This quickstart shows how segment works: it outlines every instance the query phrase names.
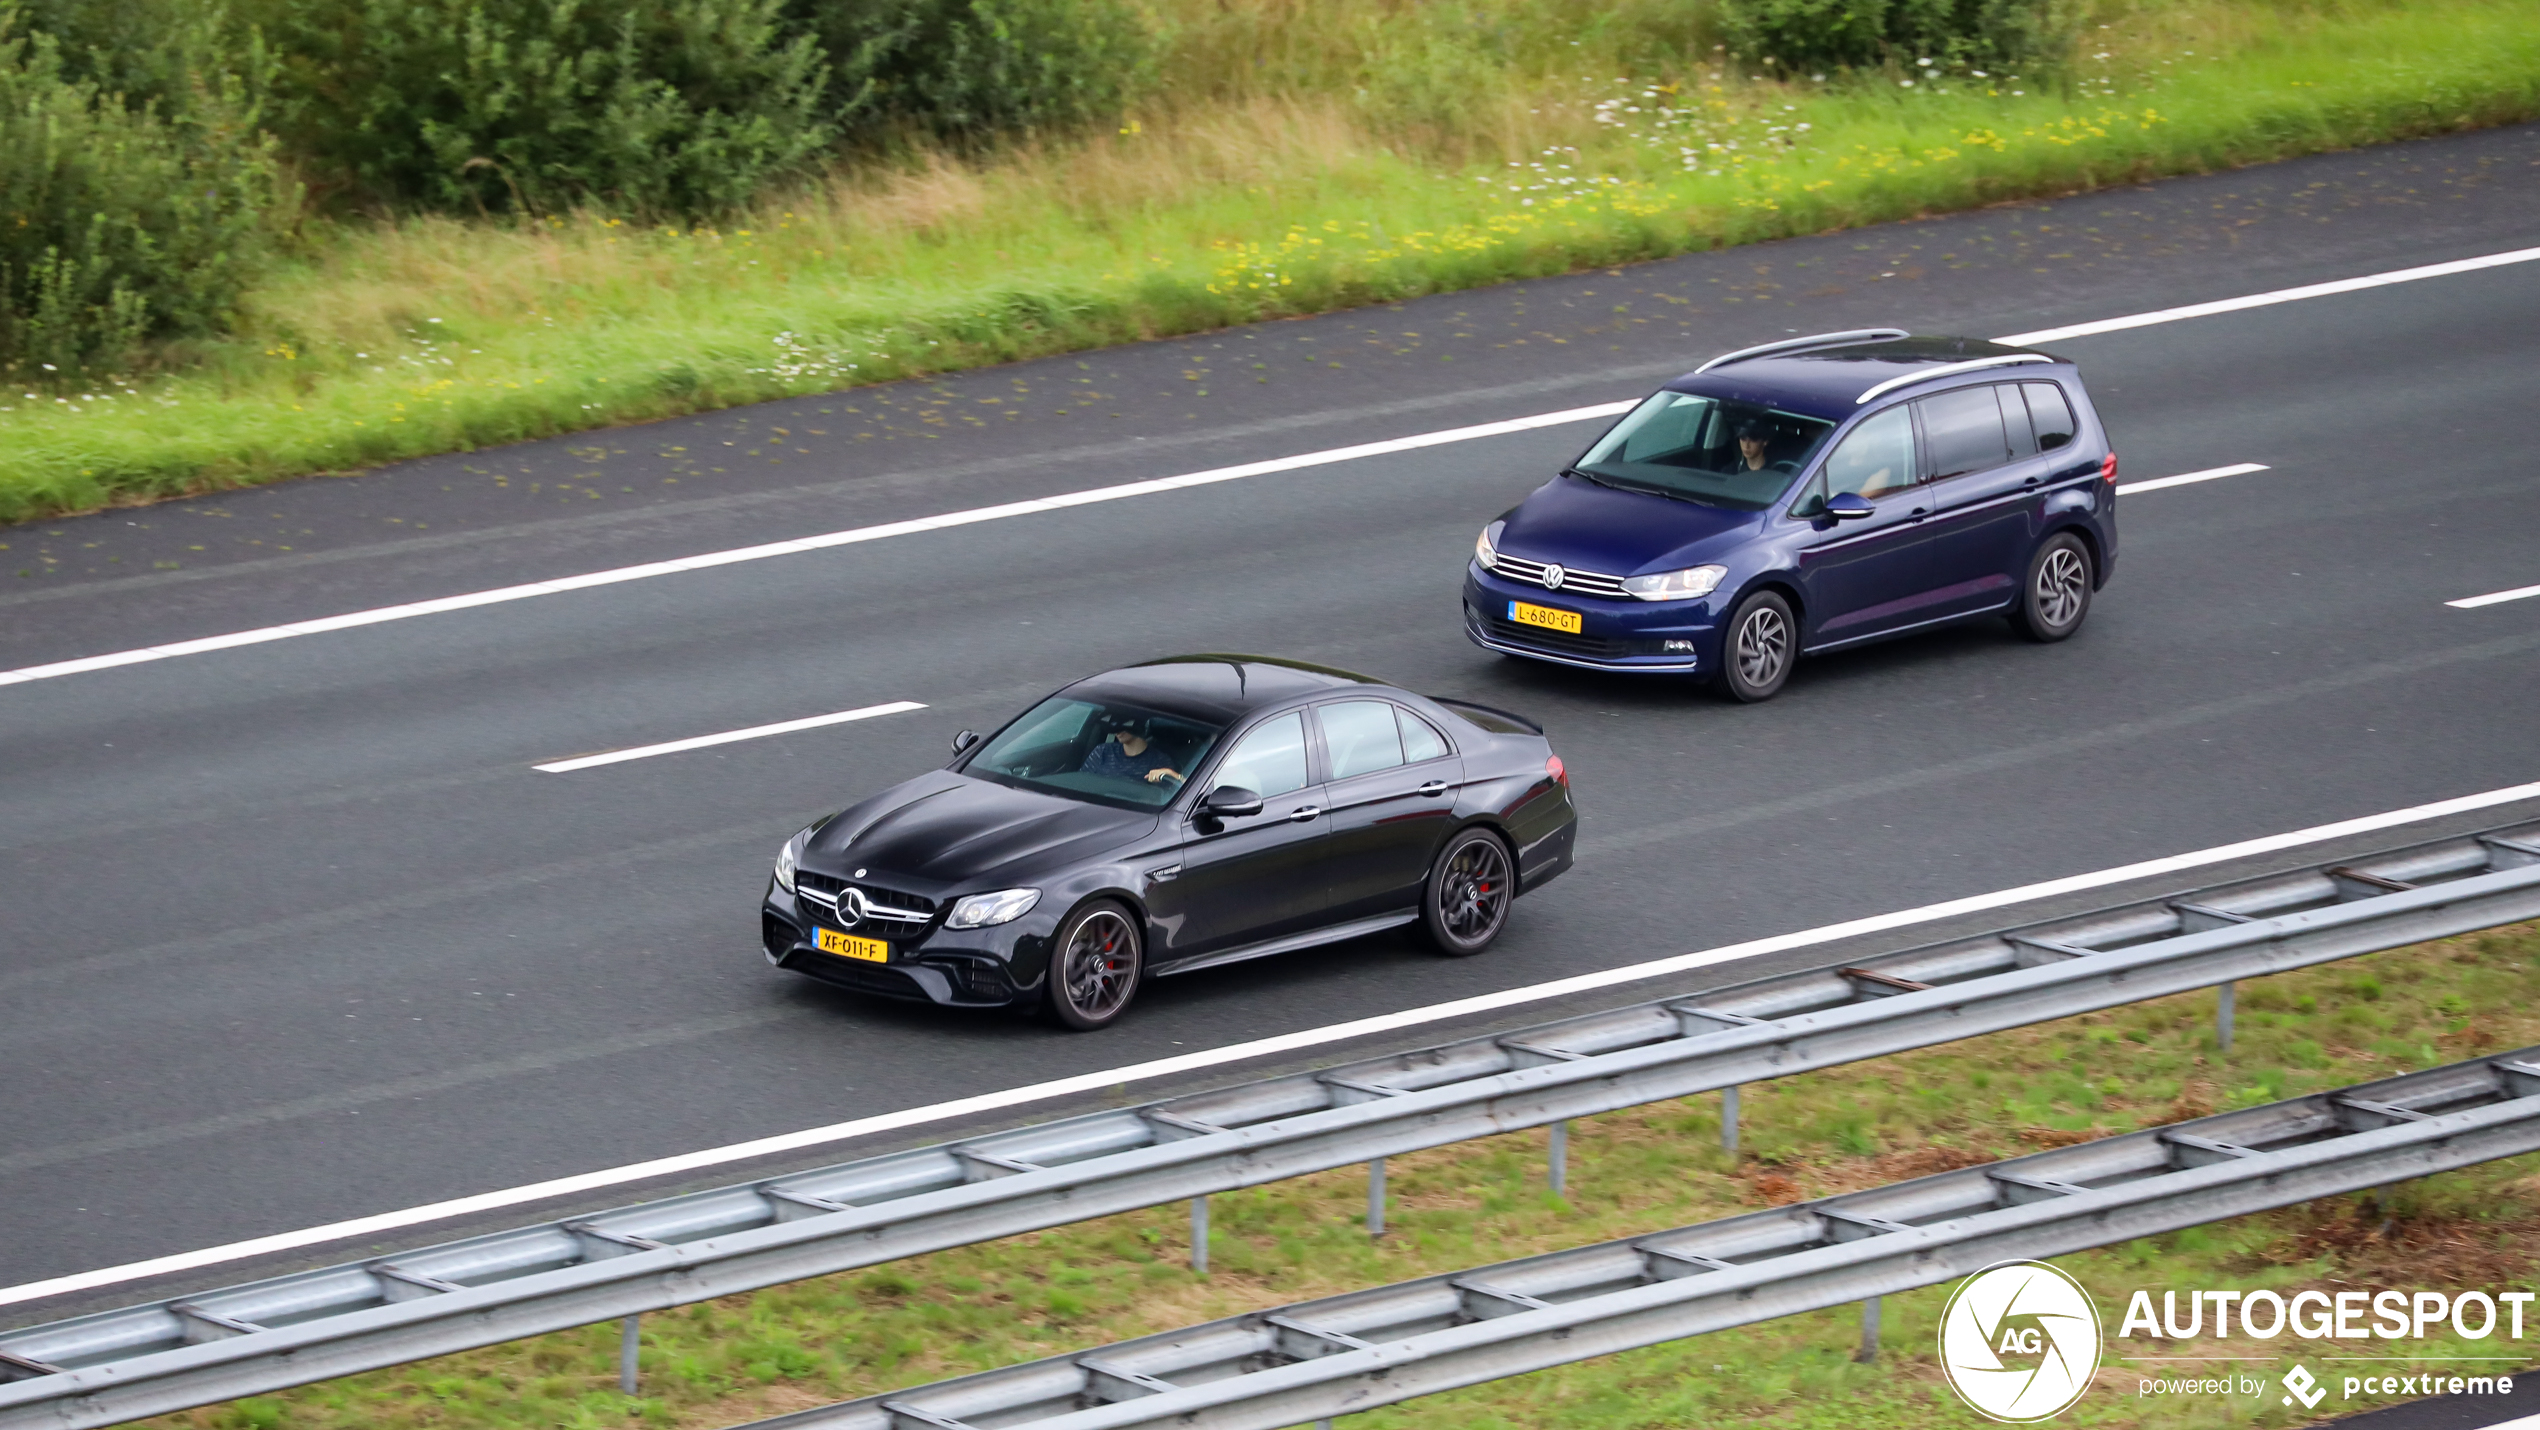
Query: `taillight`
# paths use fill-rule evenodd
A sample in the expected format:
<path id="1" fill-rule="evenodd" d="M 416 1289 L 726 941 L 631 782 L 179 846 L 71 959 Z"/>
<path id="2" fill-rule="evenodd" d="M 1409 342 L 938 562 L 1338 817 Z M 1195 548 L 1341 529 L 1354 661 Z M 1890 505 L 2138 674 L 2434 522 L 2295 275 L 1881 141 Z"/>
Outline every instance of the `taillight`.
<path id="1" fill-rule="evenodd" d="M 1565 765 L 1558 755 L 1553 755 L 1547 758 L 1545 772 L 1548 777 L 1561 785 L 1565 790 L 1570 787 Z"/>
<path id="2" fill-rule="evenodd" d="M 2099 473 L 2104 482 L 2114 485 L 2117 480 L 2118 468 L 2118 456 L 2112 451 L 2105 456 Z"/>

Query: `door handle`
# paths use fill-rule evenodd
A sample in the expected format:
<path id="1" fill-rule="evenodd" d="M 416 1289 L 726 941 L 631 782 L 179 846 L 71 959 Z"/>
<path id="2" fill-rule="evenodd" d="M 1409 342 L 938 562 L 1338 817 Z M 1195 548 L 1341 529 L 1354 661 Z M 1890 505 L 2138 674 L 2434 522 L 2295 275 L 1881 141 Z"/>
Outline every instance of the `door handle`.
<path id="1" fill-rule="evenodd" d="M 1292 810 L 1287 817 L 1289 821 L 1298 823 L 1309 822 L 1318 817 L 1322 811 L 1319 807 L 1309 805 Z"/>
<path id="2" fill-rule="evenodd" d="M 1427 797 L 1435 797 L 1443 794 L 1447 789 L 1447 783 L 1442 780 L 1432 780 L 1419 786 L 1417 792 L 1421 795 Z"/>

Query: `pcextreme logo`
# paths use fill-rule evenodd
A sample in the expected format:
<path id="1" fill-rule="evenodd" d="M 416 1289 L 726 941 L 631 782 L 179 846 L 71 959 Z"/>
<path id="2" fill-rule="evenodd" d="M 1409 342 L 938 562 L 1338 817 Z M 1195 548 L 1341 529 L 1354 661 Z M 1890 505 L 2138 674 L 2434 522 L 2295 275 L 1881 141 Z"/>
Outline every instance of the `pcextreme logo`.
<path id="1" fill-rule="evenodd" d="M 1939 1334 L 1939 1357 L 1946 1379 L 1959 1397 L 1980 1414 L 2005 1423 L 2030 1423 L 2051 1419 L 2075 1403 L 2091 1383 L 2102 1353 L 2102 1328 L 2092 1299 L 2073 1277 L 2046 1263 L 2022 1260 L 1999 1263 L 1975 1273 L 1957 1286 L 1943 1312 Z"/>

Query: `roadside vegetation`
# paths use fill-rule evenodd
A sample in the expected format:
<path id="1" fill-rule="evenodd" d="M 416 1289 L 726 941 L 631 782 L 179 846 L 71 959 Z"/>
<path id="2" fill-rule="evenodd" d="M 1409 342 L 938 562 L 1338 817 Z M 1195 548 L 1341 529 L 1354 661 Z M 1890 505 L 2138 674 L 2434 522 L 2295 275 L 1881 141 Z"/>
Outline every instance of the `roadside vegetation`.
<path id="1" fill-rule="evenodd" d="M 1569 1200 L 1545 1190 L 1542 1133 L 1518 1134 L 1393 1160 L 1387 1236 L 1363 1234 L 1364 1172 L 1345 1169 L 1214 1198 L 1210 1276 L 1188 1270 L 1187 1218 L 1179 1204 L 646 1316 L 641 1397 L 615 1391 L 615 1324 L 561 1333 L 145 1423 L 202 1430 L 504 1430 L 521 1425 L 715 1427 L 1322 1295 L 1751 1211 L 2540 1043 L 2540 925 L 2522 925 L 2241 985 L 2236 1048 L 2217 1048 L 2209 991 L 1745 1088 L 1741 1153 L 1719 1151 L 1718 1097 L 1708 1095 L 1583 1121 L 1574 1129 Z M 2275 1403 L 2136 1399 L 2133 1375 L 2163 1371 L 2114 1359 L 2172 1348 L 2112 1336 L 2131 1288 L 2523 1289 L 2540 1257 L 2540 1161 L 2525 1157 L 2057 1259 L 2098 1296 L 2112 1332 L 2099 1386 L 2063 1419 L 2088 1426 L 2289 1426 L 2364 1407 L 2332 1401 L 2310 1416 Z M 1848 1306 L 1614 1356 L 1349 1417 L 1351 1430 L 1667 1430 L 1693 1425 L 1809 1430 L 1966 1425 L 1932 1357 L 1944 1286 L 1885 1299 L 1880 1362 L 1857 1365 L 1858 1313 Z M 2314 1357 L 2339 1350 L 2289 1339 L 2258 1346 L 2197 1345 L 2190 1352 Z M 2522 1345 L 2407 1342 L 2433 1356 L 2518 1354 Z"/>
<path id="2" fill-rule="evenodd" d="M 2540 25 L 2526 0 L 1545 0 L 681 0 L 625 17 L 598 0 L 234 0 L 45 0 L 0 11 L 0 523 L 1060 351 L 2540 115 Z"/>

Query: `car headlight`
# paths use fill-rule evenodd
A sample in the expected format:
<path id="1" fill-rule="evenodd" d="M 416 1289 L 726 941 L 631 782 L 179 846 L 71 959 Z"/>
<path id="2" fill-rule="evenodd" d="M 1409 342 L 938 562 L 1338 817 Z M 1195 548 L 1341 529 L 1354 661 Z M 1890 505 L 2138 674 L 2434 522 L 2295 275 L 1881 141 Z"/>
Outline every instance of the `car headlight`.
<path id="1" fill-rule="evenodd" d="M 797 835 L 785 843 L 776 859 L 774 874 L 775 883 L 789 894 L 795 893 L 796 849 L 801 837 Z"/>
<path id="2" fill-rule="evenodd" d="M 1498 557 L 1495 542 L 1507 523 L 1503 521 L 1495 521 L 1483 529 L 1476 538 L 1474 561 L 1486 571 L 1495 571 Z"/>
<path id="3" fill-rule="evenodd" d="M 945 924 L 950 929 L 967 929 L 999 925 L 1023 916 L 1037 904 L 1042 892 L 1035 888 L 1020 888 L 967 896 L 957 901 Z"/>
<path id="4" fill-rule="evenodd" d="M 1727 574 L 1725 566 L 1704 565 L 1686 569 L 1628 577 L 1622 583 L 1623 589 L 1632 596 L 1647 601 L 1671 601 L 1693 599 L 1711 593 Z"/>

